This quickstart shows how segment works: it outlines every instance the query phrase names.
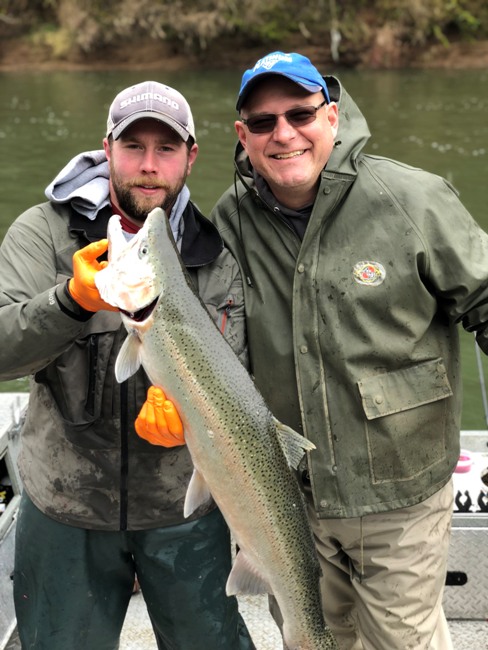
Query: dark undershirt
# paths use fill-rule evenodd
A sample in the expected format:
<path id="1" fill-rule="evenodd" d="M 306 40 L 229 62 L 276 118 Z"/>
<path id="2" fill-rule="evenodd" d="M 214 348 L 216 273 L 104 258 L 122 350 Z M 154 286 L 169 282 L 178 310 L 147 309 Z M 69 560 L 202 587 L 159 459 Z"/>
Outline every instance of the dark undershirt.
<path id="1" fill-rule="evenodd" d="M 292 228 L 302 241 L 308 224 L 313 207 L 313 203 L 299 210 L 294 210 L 280 204 L 276 199 L 265 180 L 253 170 L 253 175 L 259 194 L 267 204 L 273 208 L 274 212 L 285 220 Z"/>

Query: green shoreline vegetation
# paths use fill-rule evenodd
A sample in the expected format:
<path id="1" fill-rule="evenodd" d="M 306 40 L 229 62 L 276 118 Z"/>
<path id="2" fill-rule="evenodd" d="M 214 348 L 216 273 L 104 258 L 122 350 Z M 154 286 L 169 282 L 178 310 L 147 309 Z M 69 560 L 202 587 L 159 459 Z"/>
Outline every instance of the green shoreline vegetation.
<path id="1" fill-rule="evenodd" d="M 82 65 L 116 64 L 122 67 L 144 61 L 144 52 L 148 49 L 174 59 L 182 58 L 181 64 L 224 67 L 253 59 L 254 53 L 278 49 L 288 51 L 295 49 L 315 52 L 314 61 L 319 56 L 324 64 L 336 63 L 348 67 L 407 67 L 411 65 L 429 65 L 433 51 L 439 63 L 455 44 L 471 45 L 488 40 L 488 5 L 484 0 L 304 0 L 298 4 L 295 0 L 155 0 L 86 0 L 82 3 L 72 0 L 1 0 L 0 5 L 0 64 L 37 65 L 44 63 Z"/>

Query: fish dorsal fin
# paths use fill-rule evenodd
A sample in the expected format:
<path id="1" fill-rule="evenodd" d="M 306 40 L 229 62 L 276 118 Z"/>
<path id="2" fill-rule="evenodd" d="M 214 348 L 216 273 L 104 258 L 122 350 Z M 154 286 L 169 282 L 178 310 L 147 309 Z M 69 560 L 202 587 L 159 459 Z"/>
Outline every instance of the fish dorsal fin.
<path id="1" fill-rule="evenodd" d="M 137 336 L 129 334 L 124 341 L 116 360 L 115 367 L 115 373 L 117 381 L 121 383 L 136 373 L 141 365 L 140 353 L 141 347 L 141 343 Z"/>
<path id="2" fill-rule="evenodd" d="M 256 595 L 267 593 L 272 593 L 270 585 L 260 573 L 249 559 L 244 550 L 239 550 L 237 554 L 231 571 L 228 578 L 226 586 L 226 593 L 228 596 L 242 594 Z"/>
<path id="3" fill-rule="evenodd" d="M 276 428 L 278 438 L 288 463 L 291 468 L 298 469 L 299 464 L 306 451 L 311 451 L 316 448 L 314 444 L 286 425 L 273 418 Z"/>
<path id="4" fill-rule="evenodd" d="M 184 517 L 187 517 L 195 511 L 200 506 L 208 502 L 212 497 L 204 478 L 197 469 L 194 469 L 192 476 L 189 483 L 185 499 L 184 508 Z"/>

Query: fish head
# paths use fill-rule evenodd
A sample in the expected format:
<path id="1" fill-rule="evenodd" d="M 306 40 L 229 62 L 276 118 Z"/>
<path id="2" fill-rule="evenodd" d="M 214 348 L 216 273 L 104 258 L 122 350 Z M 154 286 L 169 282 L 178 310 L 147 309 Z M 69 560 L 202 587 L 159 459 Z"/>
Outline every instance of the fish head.
<path id="1" fill-rule="evenodd" d="M 101 296 L 104 301 L 118 308 L 131 319 L 139 321 L 145 320 L 153 310 L 164 289 L 164 275 L 161 271 L 159 256 L 164 253 L 158 247 L 161 230 L 166 230 L 164 210 L 158 208 L 149 214 L 143 227 L 128 241 L 123 233 L 119 217 L 115 215 L 110 218 L 107 235 L 109 244 L 108 253 L 108 264 L 95 275 L 95 283 Z"/>

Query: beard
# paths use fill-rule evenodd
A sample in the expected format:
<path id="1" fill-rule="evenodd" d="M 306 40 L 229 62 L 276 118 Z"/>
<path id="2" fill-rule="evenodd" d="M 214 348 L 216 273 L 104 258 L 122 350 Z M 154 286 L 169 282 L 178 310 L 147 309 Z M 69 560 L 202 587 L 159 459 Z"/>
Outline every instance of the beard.
<path id="1" fill-rule="evenodd" d="M 171 185 L 160 182 L 153 184 L 148 183 L 148 179 L 136 179 L 126 182 L 122 181 L 111 165 L 110 173 L 112 186 L 119 208 L 126 214 L 133 219 L 140 222 L 144 222 L 152 209 L 159 207 L 163 209 L 169 218 L 171 210 L 186 182 L 187 174 L 182 175 L 177 183 Z M 132 193 L 132 188 L 139 185 L 150 185 L 165 191 L 165 195 L 161 203 L 152 197 L 144 198 L 145 197 L 136 198 Z"/>

